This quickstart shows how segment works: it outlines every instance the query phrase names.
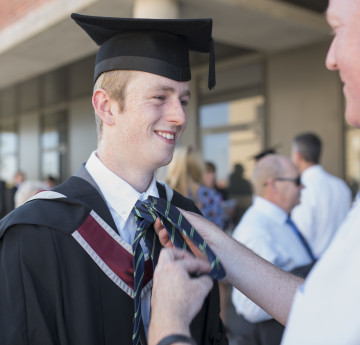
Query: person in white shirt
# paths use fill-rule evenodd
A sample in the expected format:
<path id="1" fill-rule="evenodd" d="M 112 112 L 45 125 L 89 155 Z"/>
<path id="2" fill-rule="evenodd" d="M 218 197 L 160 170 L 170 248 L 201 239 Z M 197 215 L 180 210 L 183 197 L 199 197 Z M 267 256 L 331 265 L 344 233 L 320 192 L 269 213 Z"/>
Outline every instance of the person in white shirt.
<path id="1" fill-rule="evenodd" d="M 280 155 L 270 154 L 259 160 L 254 169 L 251 180 L 255 194 L 251 207 L 246 211 L 241 220 L 234 230 L 233 237 L 266 260 L 287 271 L 312 263 L 313 259 L 288 221 L 290 212 L 300 202 L 301 185 L 299 172 L 289 158 Z M 245 325 L 247 321 L 256 324 L 248 329 L 253 329 L 252 333 L 246 332 L 243 337 L 248 338 L 249 344 L 256 343 L 260 345 L 280 344 L 283 327 L 261 308 L 251 301 L 237 289 L 233 288 L 232 301 L 237 313 L 243 316 L 246 321 L 241 320 Z M 245 330 L 245 326 L 240 328 Z"/>
<path id="2" fill-rule="evenodd" d="M 293 209 L 291 216 L 306 239 L 316 257 L 320 257 L 328 247 L 340 225 L 345 218 L 351 206 L 351 190 L 343 180 L 330 174 L 319 164 L 321 155 L 322 145 L 320 138 L 314 133 L 307 132 L 299 134 L 293 139 L 292 146 L 291 158 L 301 173 L 301 180 L 304 187 L 301 193 L 301 203 Z"/>
<path id="3" fill-rule="evenodd" d="M 229 282 L 280 322 L 287 326 L 281 345 L 337 345 L 341 344 L 356 345 L 360 344 L 360 282 L 359 273 L 360 251 L 360 203 L 356 203 L 348 214 L 327 250 L 319 260 L 305 280 L 281 269 L 263 259 L 227 235 L 220 229 L 200 216 L 184 211 L 183 213 L 219 257 L 227 272 L 227 278 Z M 360 2 L 356 0 L 330 0 L 326 15 L 334 35 L 326 60 L 327 68 L 334 71 L 339 70 L 346 99 L 345 117 L 349 123 L 360 129 L 360 65 L 358 59 L 360 55 Z M 168 328 L 172 332 L 187 328 L 193 312 L 199 308 L 195 301 L 199 299 L 199 295 L 187 295 L 186 302 L 180 306 L 166 297 L 164 292 L 174 283 L 165 279 L 155 271 L 154 286 L 161 286 L 161 299 L 155 291 L 152 307 L 157 317 L 151 320 L 150 332 L 156 334 L 163 320 L 167 320 Z M 178 269 L 175 275 L 180 276 L 180 272 L 185 273 L 182 279 L 177 279 L 176 283 L 179 288 L 189 279 L 189 274 L 195 270 L 202 272 L 209 269 L 199 264 L 199 259 L 183 258 L 178 255 L 168 255 L 164 254 L 157 268 L 159 271 L 176 265 Z M 162 243 L 168 246 L 169 242 L 163 229 L 159 226 L 155 229 L 159 234 Z M 206 293 L 205 287 L 211 285 L 210 280 L 201 279 L 196 282 L 203 287 L 196 291 Z M 162 309 L 164 301 L 167 310 Z"/>

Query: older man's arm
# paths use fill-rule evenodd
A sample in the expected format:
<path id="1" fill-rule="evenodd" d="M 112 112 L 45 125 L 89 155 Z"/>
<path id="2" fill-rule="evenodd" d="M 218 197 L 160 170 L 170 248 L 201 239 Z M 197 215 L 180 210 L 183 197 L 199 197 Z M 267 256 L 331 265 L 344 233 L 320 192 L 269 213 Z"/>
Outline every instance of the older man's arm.
<path id="1" fill-rule="evenodd" d="M 294 296 L 297 289 L 303 282 L 303 279 L 284 271 L 263 259 L 247 248 L 226 234 L 214 224 L 200 216 L 191 212 L 180 210 L 187 219 L 204 239 L 220 259 L 227 273 L 227 278 L 230 284 L 231 284 L 282 324 L 286 325 Z M 157 224 L 156 230 L 162 243 L 168 246 L 170 245 L 166 238 L 166 231 Z"/>

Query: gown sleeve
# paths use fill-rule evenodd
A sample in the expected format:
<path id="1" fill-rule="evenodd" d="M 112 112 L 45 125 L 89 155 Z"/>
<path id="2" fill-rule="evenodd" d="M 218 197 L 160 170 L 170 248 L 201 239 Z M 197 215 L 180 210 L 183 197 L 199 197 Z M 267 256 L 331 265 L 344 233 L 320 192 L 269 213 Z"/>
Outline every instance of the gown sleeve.
<path id="1" fill-rule="evenodd" d="M 17 225 L 8 229 L 0 241 L 0 332 L 2 345 L 43 345 L 68 344 L 67 339 L 62 339 L 64 334 L 58 334 L 57 330 L 62 322 L 61 313 L 61 304 L 59 290 L 59 278 L 56 267 L 56 251 L 53 244 L 51 232 L 46 228 L 27 225 Z"/>

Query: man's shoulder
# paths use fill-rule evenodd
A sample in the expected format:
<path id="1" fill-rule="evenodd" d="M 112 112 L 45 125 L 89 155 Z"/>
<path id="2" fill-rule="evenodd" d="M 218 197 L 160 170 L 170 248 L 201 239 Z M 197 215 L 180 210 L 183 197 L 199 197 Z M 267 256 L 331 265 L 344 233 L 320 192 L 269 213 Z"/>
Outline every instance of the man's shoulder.
<path id="1" fill-rule="evenodd" d="M 250 238 L 262 236 L 262 235 L 267 233 L 271 219 L 264 213 L 253 205 L 251 205 L 246 211 L 242 217 L 240 221 L 234 230 L 234 237 L 238 239 L 242 239 L 250 237 Z"/>
<path id="2" fill-rule="evenodd" d="M 88 206 L 79 200 L 65 196 L 59 193 L 49 191 L 45 192 L 42 192 L 24 204 L 14 210 L 0 221 L 0 239 L 5 232 L 12 227 L 18 225 L 22 225 L 43 226 L 66 233 L 70 233 L 80 226 L 86 218 L 91 210 Z"/>
<path id="3" fill-rule="evenodd" d="M 320 165 L 315 169 L 314 170 L 314 176 L 316 176 L 316 178 L 312 179 L 308 178 L 308 184 L 311 184 L 311 187 L 317 189 L 322 189 L 322 192 L 326 192 L 326 189 L 331 190 L 328 188 L 332 188 L 338 190 L 339 192 L 346 193 L 350 195 L 351 193 L 350 189 L 344 180 L 332 174 L 326 170 Z M 326 188 L 325 190 L 323 189 Z"/>

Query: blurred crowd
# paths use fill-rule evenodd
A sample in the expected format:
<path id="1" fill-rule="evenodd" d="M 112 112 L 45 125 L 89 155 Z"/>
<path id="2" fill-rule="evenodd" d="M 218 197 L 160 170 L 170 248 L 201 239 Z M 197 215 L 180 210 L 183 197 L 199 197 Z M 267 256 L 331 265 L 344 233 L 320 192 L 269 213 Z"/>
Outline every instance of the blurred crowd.
<path id="1" fill-rule="evenodd" d="M 291 158 L 277 154 L 273 148 L 260 153 L 254 157 L 256 161 L 249 181 L 244 176 L 244 167 L 240 162 L 235 164 L 226 184 L 218 185 L 216 172 L 217 168 L 213 162 L 202 160 L 201 156 L 192 147 L 179 147 L 175 150 L 173 158 L 166 171 L 165 182 L 176 191 L 193 200 L 203 216 L 214 223 L 262 257 L 283 269 L 305 277 L 310 271 L 315 262 L 323 255 L 334 237 L 339 226 L 346 216 L 358 194 L 358 187 L 354 182 L 350 186 L 340 179 L 328 173 L 320 164 L 322 144 L 320 137 L 316 134 L 308 132 L 297 135 L 291 143 Z M 275 345 L 280 343 L 284 328 L 268 314 L 237 290 L 232 288 L 223 281 L 219 284 L 220 292 L 221 318 L 228 328 L 227 311 L 230 299 L 239 318 L 238 323 L 237 345 L 257 344 L 262 345 Z M 18 171 L 11 182 L 0 181 L 0 212 L 2 217 L 24 203 L 40 190 L 50 190 L 58 184 L 54 177 L 48 176 L 43 180 L 27 180 L 24 172 Z"/>
<path id="2" fill-rule="evenodd" d="M 40 191 L 45 190 L 49 190 L 57 185 L 57 179 L 50 175 L 48 175 L 43 181 L 39 180 L 31 180 L 26 178 L 26 173 L 22 171 L 18 171 L 14 176 L 12 181 L 6 181 L 0 180 L 0 219 L 6 215 L 11 212 L 14 208 L 18 207 L 27 201 L 27 200 Z"/>
<path id="3" fill-rule="evenodd" d="M 323 148 L 321 138 L 315 133 L 307 132 L 295 136 L 291 144 L 291 157 L 276 154 L 276 149 L 268 149 L 254 156 L 255 164 L 249 180 L 244 177 L 244 167 L 240 162 L 235 164 L 226 184 L 217 184 L 216 167 L 213 162 L 202 160 L 199 154 L 190 147 L 180 147 L 175 150 L 174 157 L 167 169 L 165 180 L 173 189 L 193 200 L 206 219 L 215 223 L 239 241 L 267 260 L 281 268 L 303 277 L 307 276 L 316 262 L 324 253 L 334 237 L 339 226 L 346 216 L 359 191 L 354 183 L 349 185 L 343 180 L 328 173 L 319 162 Z M 275 345 L 280 344 L 284 328 L 268 314 L 242 294 L 222 281 L 219 285 L 220 291 L 221 318 L 228 329 L 230 339 L 235 336 L 231 334 L 231 320 L 227 320 L 229 302 L 237 314 L 236 329 L 236 345 Z"/>

